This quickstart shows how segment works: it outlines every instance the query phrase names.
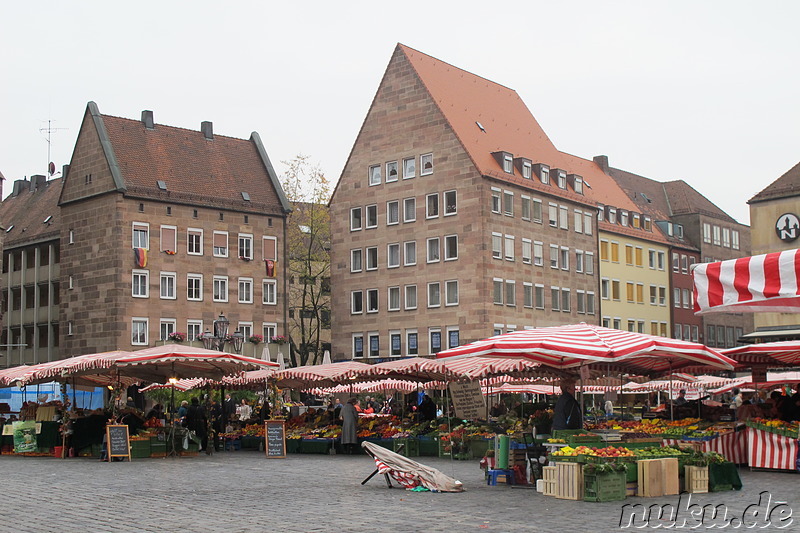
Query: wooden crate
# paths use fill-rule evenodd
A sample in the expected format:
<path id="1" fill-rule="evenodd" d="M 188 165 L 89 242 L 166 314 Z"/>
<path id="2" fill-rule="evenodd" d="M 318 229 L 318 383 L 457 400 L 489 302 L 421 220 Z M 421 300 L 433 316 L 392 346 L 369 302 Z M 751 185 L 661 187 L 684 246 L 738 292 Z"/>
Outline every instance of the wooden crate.
<path id="1" fill-rule="evenodd" d="M 641 460 L 637 461 L 638 475 L 638 486 L 637 495 L 643 497 L 659 497 L 664 496 L 664 465 L 661 459 L 653 459 L 651 460 Z"/>
<path id="2" fill-rule="evenodd" d="M 578 463 L 561 462 L 556 464 L 556 498 L 560 499 L 577 500 L 582 500 L 584 483 L 583 476 L 583 465 Z"/>
<path id="3" fill-rule="evenodd" d="M 685 473 L 685 487 L 687 492 L 694 493 L 707 493 L 709 484 L 709 472 L 707 466 L 703 467 L 698 466 L 684 465 Z"/>

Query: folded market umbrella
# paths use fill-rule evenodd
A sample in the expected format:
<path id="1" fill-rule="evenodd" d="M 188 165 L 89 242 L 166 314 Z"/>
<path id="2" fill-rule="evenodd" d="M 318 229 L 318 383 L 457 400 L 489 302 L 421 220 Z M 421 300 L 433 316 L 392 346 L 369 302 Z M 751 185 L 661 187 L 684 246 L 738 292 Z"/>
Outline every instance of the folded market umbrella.
<path id="1" fill-rule="evenodd" d="M 669 372 L 686 366 L 699 365 L 728 370 L 733 369 L 736 363 L 718 352 L 698 343 L 607 328 L 583 323 L 579 324 L 538 328 L 507 333 L 440 352 L 436 357 L 454 360 L 475 357 L 531 361 L 554 369 L 576 371 L 581 367 L 587 366 L 606 371 L 620 371 L 650 374 Z"/>
<path id="2" fill-rule="evenodd" d="M 131 352 L 128 356 L 118 359 L 115 364 L 121 375 L 135 377 L 156 383 L 165 382 L 172 378 L 204 378 L 220 380 L 225 376 L 236 375 L 248 370 L 276 367 L 276 363 L 235 354 L 176 344 L 169 344 Z"/>

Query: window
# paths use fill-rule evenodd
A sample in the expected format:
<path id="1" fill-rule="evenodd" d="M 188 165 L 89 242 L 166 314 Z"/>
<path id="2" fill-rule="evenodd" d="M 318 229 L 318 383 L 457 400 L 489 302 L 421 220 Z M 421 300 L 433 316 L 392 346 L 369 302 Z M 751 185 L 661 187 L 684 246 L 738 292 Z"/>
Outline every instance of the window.
<path id="1" fill-rule="evenodd" d="M 369 171 L 368 175 L 369 179 L 369 186 L 381 185 L 381 169 L 380 165 L 374 165 L 369 167 Z"/>
<path id="2" fill-rule="evenodd" d="M 444 237 L 444 245 L 445 261 L 458 259 L 458 239 L 457 235 L 450 235 Z"/>
<path id="3" fill-rule="evenodd" d="M 403 179 L 410 179 L 415 177 L 416 173 L 416 160 L 413 156 L 412 158 L 407 158 L 403 159 Z"/>
<path id="4" fill-rule="evenodd" d="M 169 336 L 176 331 L 176 319 L 160 319 L 160 339 L 158 340 L 164 341 L 168 340 Z"/>
<path id="5" fill-rule="evenodd" d="M 505 243 L 504 248 L 504 255 L 506 260 L 510 261 L 514 261 L 514 254 L 515 244 L 514 240 L 515 240 L 514 236 L 509 235 L 505 235 L 504 242 Z"/>
<path id="6" fill-rule="evenodd" d="M 439 237 L 427 238 L 427 263 L 438 262 L 440 259 L 440 252 Z"/>
<path id="7" fill-rule="evenodd" d="M 446 191 L 443 193 L 445 206 L 444 216 L 456 215 L 457 211 L 457 195 L 455 189 L 450 191 Z"/>
<path id="8" fill-rule="evenodd" d="M 438 193 L 435 193 L 426 195 L 426 218 L 435 218 L 439 216 L 439 198 Z"/>
<path id="9" fill-rule="evenodd" d="M 406 343 L 408 355 L 418 355 L 418 335 L 417 330 L 406 330 Z"/>
<path id="10" fill-rule="evenodd" d="M 584 269 L 584 254 L 582 250 L 576 250 L 575 255 L 575 271 L 578 273 L 582 273 Z"/>
<path id="11" fill-rule="evenodd" d="M 505 280 L 505 304 L 512 307 L 516 306 L 516 288 L 515 281 L 511 280 Z"/>
<path id="12" fill-rule="evenodd" d="M 560 311 L 560 288 L 556 287 L 551 287 L 551 311 Z"/>
<path id="13" fill-rule="evenodd" d="M 400 266 L 400 243 L 392 243 L 387 246 L 387 268 L 395 268 Z"/>
<path id="14" fill-rule="evenodd" d="M 161 299 L 176 299 L 176 273 L 172 272 L 160 272 L 160 295 Z"/>
<path id="15" fill-rule="evenodd" d="M 367 309 L 367 313 L 373 313 L 378 312 L 379 308 L 379 300 L 378 289 L 366 289 Z"/>
<path id="16" fill-rule="evenodd" d="M 560 247 L 560 265 L 562 270 L 569 270 L 569 247 Z"/>
<path id="17" fill-rule="evenodd" d="M 404 308 L 407 310 L 412 310 L 417 308 L 417 285 L 405 285 L 405 303 Z"/>
<path id="18" fill-rule="evenodd" d="M 549 167 L 543 166 L 540 169 L 540 179 L 541 183 L 545 184 L 549 184 L 550 183 L 549 174 Z"/>
<path id="19" fill-rule="evenodd" d="M 213 281 L 213 301 L 218 302 L 228 302 L 228 280 L 227 276 L 214 276 Z"/>
<path id="20" fill-rule="evenodd" d="M 428 298 L 427 307 L 438 307 L 441 305 L 441 301 L 440 286 L 439 282 L 432 282 L 428 284 Z"/>
<path id="21" fill-rule="evenodd" d="M 522 195 L 521 198 L 521 218 L 524 220 L 531 220 L 531 204 L 530 197 Z"/>
<path id="22" fill-rule="evenodd" d="M 394 225 L 399 223 L 399 201 L 395 200 L 387 202 L 387 225 Z"/>
<path id="23" fill-rule="evenodd" d="M 388 311 L 400 311 L 400 289 L 399 285 L 394 287 L 388 287 Z"/>
<path id="24" fill-rule="evenodd" d="M 263 293 L 262 298 L 262 303 L 266 305 L 277 305 L 277 281 L 273 279 L 266 279 L 262 281 L 262 289 Z"/>
<path id="25" fill-rule="evenodd" d="M 533 308 L 533 285 L 528 282 L 523 282 L 523 306 L 527 308 Z"/>
<path id="26" fill-rule="evenodd" d="M 386 183 L 392 182 L 396 182 L 398 179 L 398 162 L 396 161 L 386 162 Z"/>
<path id="27" fill-rule="evenodd" d="M 708 223 L 703 223 L 703 242 L 706 243 L 711 243 L 711 225 Z"/>
<path id="28" fill-rule="evenodd" d="M 244 259 L 253 260 L 253 235 L 241 234 L 238 237 L 239 258 Z"/>
<path id="29" fill-rule="evenodd" d="M 537 309 L 544 309 L 545 305 L 544 300 L 544 286 L 539 284 L 534 285 L 534 304 Z"/>
<path id="30" fill-rule="evenodd" d="M 351 314 L 359 314 L 363 313 L 363 293 L 360 289 L 356 291 L 351 291 Z"/>
<path id="31" fill-rule="evenodd" d="M 507 216 L 513 216 L 514 212 L 513 206 L 514 204 L 514 196 L 513 192 L 507 191 L 503 191 L 503 202 L 504 214 Z"/>
<path id="32" fill-rule="evenodd" d="M 361 249 L 352 249 L 351 252 L 351 272 L 362 272 L 362 257 L 363 253 Z"/>
<path id="33" fill-rule="evenodd" d="M 492 233 L 492 254 L 493 258 L 497 259 L 501 259 L 503 256 L 503 252 L 502 247 L 503 239 L 502 234 L 498 233 Z"/>
<path id="34" fill-rule="evenodd" d="M 500 189 L 492 188 L 491 191 L 492 198 L 491 199 L 491 209 L 493 213 L 499 214 L 501 211 L 501 193 Z"/>
<path id="35" fill-rule="evenodd" d="M 445 282 L 445 305 L 448 306 L 458 305 L 459 301 L 458 282 L 457 280 L 449 280 Z"/>
<path id="36" fill-rule="evenodd" d="M 238 283 L 238 299 L 239 303 L 253 303 L 253 282 L 252 278 L 239 278 Z"/>
<path id="37" fill-rule="evenodd" d="M 134 270 L 132 273 L 132 296 L 140 298 L 149 298 L 149 271 L 145 270 Z"/>
<path id="38" fill-rule="evenodd" d="M 493 281 L 493 304 L 503 305 L 503 283 L 502 279 L 495 278 Z"/>
<path id="39" fill-rule="evenodd" d="M 364 339 L 363 334 L 354 334 L 352 338 L 353 340 L 353 358 L 364 358 Z"/>
<path id="40" fill-rule="evenodd" d="M 373 205 L 366 206 L 366 228 L 368 229 L 377 228 L 378 223 L 377 205 L 373 204 Z"/>
<path id="41" fill-rule="evenodd" d="M 542 221 L 542 201 L 538 199 L 532 199 L 532 219 L 534 222 L 541 223 Z"/>
<path id="42" fill-rule="evenodd" d="M 438 353 L 442 349 L 441 340 L 441 328 L 429 328 L 429 334 L 430 350 L 431 354 Z"/>
<path id="43" fill-rule="evenodd" d="M 585 235 L 592 235 L 593 232 L 592 227 L 592 215 L 589 213 L 584 213 L 583 231 Z"/>
<path id="44" fill-rule="evenodd" d="M 585 252 L 585 265 L 584 272 L 588 275 L 594 275 L 594 252 Z"/>
<path id="45" fill-rule="evenodd" d="M 568 223 L 568 208 L 565 206 L 559 206 L 559 227 L 566 230 L 569 228 Z"/>
<path id="46" fill-rule="evenodd" d="M 134 222 L 132 232 L 133 232 L 132 243 L 132 248 L 140 248 L 149 249 L 149 224 Z"/>
<path id="47" fill-rule="evenodd" d="M 414 222 L 416 219 L 416 202 L 415 198 L 407 198 L 403 200 L 404 204 L 404 223 Z"/>
<path id="48" fill-rule="evenodd" d="M 407 266 L 416 265 L 416 241 L 408 241 L 404 243 L 404 265 Z"/>
<path id="49" fill-rule="evenodd" d="M 534 241 L 533 246 L 533 264 L 539 266 L 543 266 L 543 243 L 538 241 Z"/>
<path id="50" fill-rule="evenodd" d="M 132 317 L 131 344 L 134 345 L 148 345 L 148 319 L 146 318 Z"/>
<path id="51" fill-rule="evenodd" d="M 272 236 L 262 236 L 262 259 L 275 261 L 277 260 L 277 238 Z"/>
<path id="52" fill-rule="evenodd" d="M 740 235 L 738 230 L 732 230 L 732 248 L 736 250 L 740 250 L 740 241 L 739 239 Z"/>
<path id="53" fill-rule="evenodd" d="M 192 341 L 196 340 L 203 332 L 203 322 L 200 320 L 187 320 L 187 340 Z"/>
<path id="54" fill-rule="evenodd" d="M 552 227 L 558 227 L 558 208 L 557 204 L 549 203 L 549 225 Z"/>
<path id="55" fill-rule="evenodd" d="M 187 233 L 187 253 L 190 255 L 203 255 L 203 229 L 188 228 Z"/>
<path id="56" fill-rule="evenodd" d="M 362 207 L 357 207 L 355 208 L 351 208 L 350 215 L 350 227 L 351 231 L 362 230 Z"/>
<path id="57" fill-rule="evenodd" d="M 175 252 L 177 249 L 177 245 L 176 241 L 177 237 L 177 228 L 174 226 L 161 226 L 161 236 L 160 240 L 161 244 L 161 251 L 170 252 Z"/>
<path id="58" fill-rule="evenodd" d="M 420 163 L 421 169 L 420 174 L 421 176 L 428 175 L 433 173 L 433 169 L 432 154 L 424 154 L 420 156 Z"/>
<path id="59" fill-rule="evenodd" d="M 203 278 L 202 274 L 187 274 L 187 300 L 194 301 L 202 301 L 203 285 Z"/>
<path id="60" fill-rule="evenodd" d="M 522 248 L 521 252 L 522 258 L 522 262 L 527 264 L 531 264 L 532 244 L 531 240 L 523 237 L 522 242 Z"/>
<path id="61" fill-rule="evenodd" d="M 559 249 L 557 245 L 550 245 L 550 266 L 554 269 L 558 269 Z"/>
<path id="62" fill-rule="evenodd" d="M 593 315 L 595 314 L 595 293 L 591 291 L 586 293 L 586 314 Z"/>
<path id="63" fill-rule="evenodd" d="M 228 257 L 228 233 L 220 231 L 213 231 L 213 255 L 216 257 Z"/>
<path id="64" fill-rule="evenodd" d="M 378 266 L 378 251 L 377 247 L 367 247 L 366 250 L 366 271 L 377 270 Z"/>

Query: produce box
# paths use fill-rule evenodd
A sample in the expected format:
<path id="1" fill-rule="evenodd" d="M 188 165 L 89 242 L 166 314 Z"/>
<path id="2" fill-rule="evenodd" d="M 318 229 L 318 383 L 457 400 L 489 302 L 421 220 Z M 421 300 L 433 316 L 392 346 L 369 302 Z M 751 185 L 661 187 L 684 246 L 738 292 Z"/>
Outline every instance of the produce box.
<path id="1" fill-rule="evenodd" d="M 393 439 L 393 451 L 407 457 L 416 457 L 420 455 L 419 442 L 417 439 L 409 438 L 399 438 L 397 439 Z M 400 452 L 399 450 L 401 443 L 405 445 Z"/>
<path id="2" fill-rule="evenodd" d="M 556 499 L 583 500 L 583 465 L 576 463 L 560 462 L 556 464 Z"/>
<path id="3" fill-rule="evenodd" d="M 603 502 L 624 500 L 626 497 L 626 476 L 625 472 L 612 472 L 596 473 L 592 474 L 588 473 L 584 466 L 584 501 Z"/>
<path id="4" fill-rule="evenodd" d="M 709 472 L 708 467 L 685 465 L 685 487 L 687 492 L 692 493 L 707 493 L 709 490 Z"/>

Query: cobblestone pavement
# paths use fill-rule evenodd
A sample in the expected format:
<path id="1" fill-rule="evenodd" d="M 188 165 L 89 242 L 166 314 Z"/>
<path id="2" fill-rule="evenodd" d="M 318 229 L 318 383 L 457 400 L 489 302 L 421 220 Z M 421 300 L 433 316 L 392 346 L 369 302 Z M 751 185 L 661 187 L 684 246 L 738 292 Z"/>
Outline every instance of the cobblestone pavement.
<path id="1" fill-rule="evenodd" d="M 0 477 L 3 483 L 3 501 L 0 507 L 0 531 L 62 532 L 67 531 L 93 532 L 130 531 L 254 532 L 275 531 L 306 532 L 527 531 L 618 531 L 623 504 L 678 504 L 678 496 L 654 499 L 630 498 L 623 502 L 596 503 L 559 500 L 544 496 L 530 489 L 485 485 L 477 461 L 453 461 L 425 456 L 420 461 L 462 481 L 467 491 L 459 494 L 411 492 L 396 488 L 388 490 L 381 475 L 362 486 L 360 482 L 375 468 L 368 456 L 289 455 L 286 459 L 267 459 L 256 451 L 235 451 L 206 456 L 159 459 L 136 459 L 132 462 L 106 463 L 86 458 L 67 459 L 0 456 Z M 769 491 L 772 496 L 773 520 L 786 515 L 787 508 L 800 513 L 800 478 L 794 473 L 754 472 L 742 468 L 743 491 L 695 495 L 691 504 L 726 504 L 729 517 L 741 516 L 747 507 L 759 503 L 759 493 Z M 800 531 L 800 514 L 785 529 L 789 531 Z M 690 517 L 685 529 L 697 524 L 686 511 L 680 517 Z M 775 506 L 775 499 L 787 502 L 779 511 Z M 706 520 L 696 531 L 712 524 Z M 648 526 L 659 525 L 652 518 Z"/>

